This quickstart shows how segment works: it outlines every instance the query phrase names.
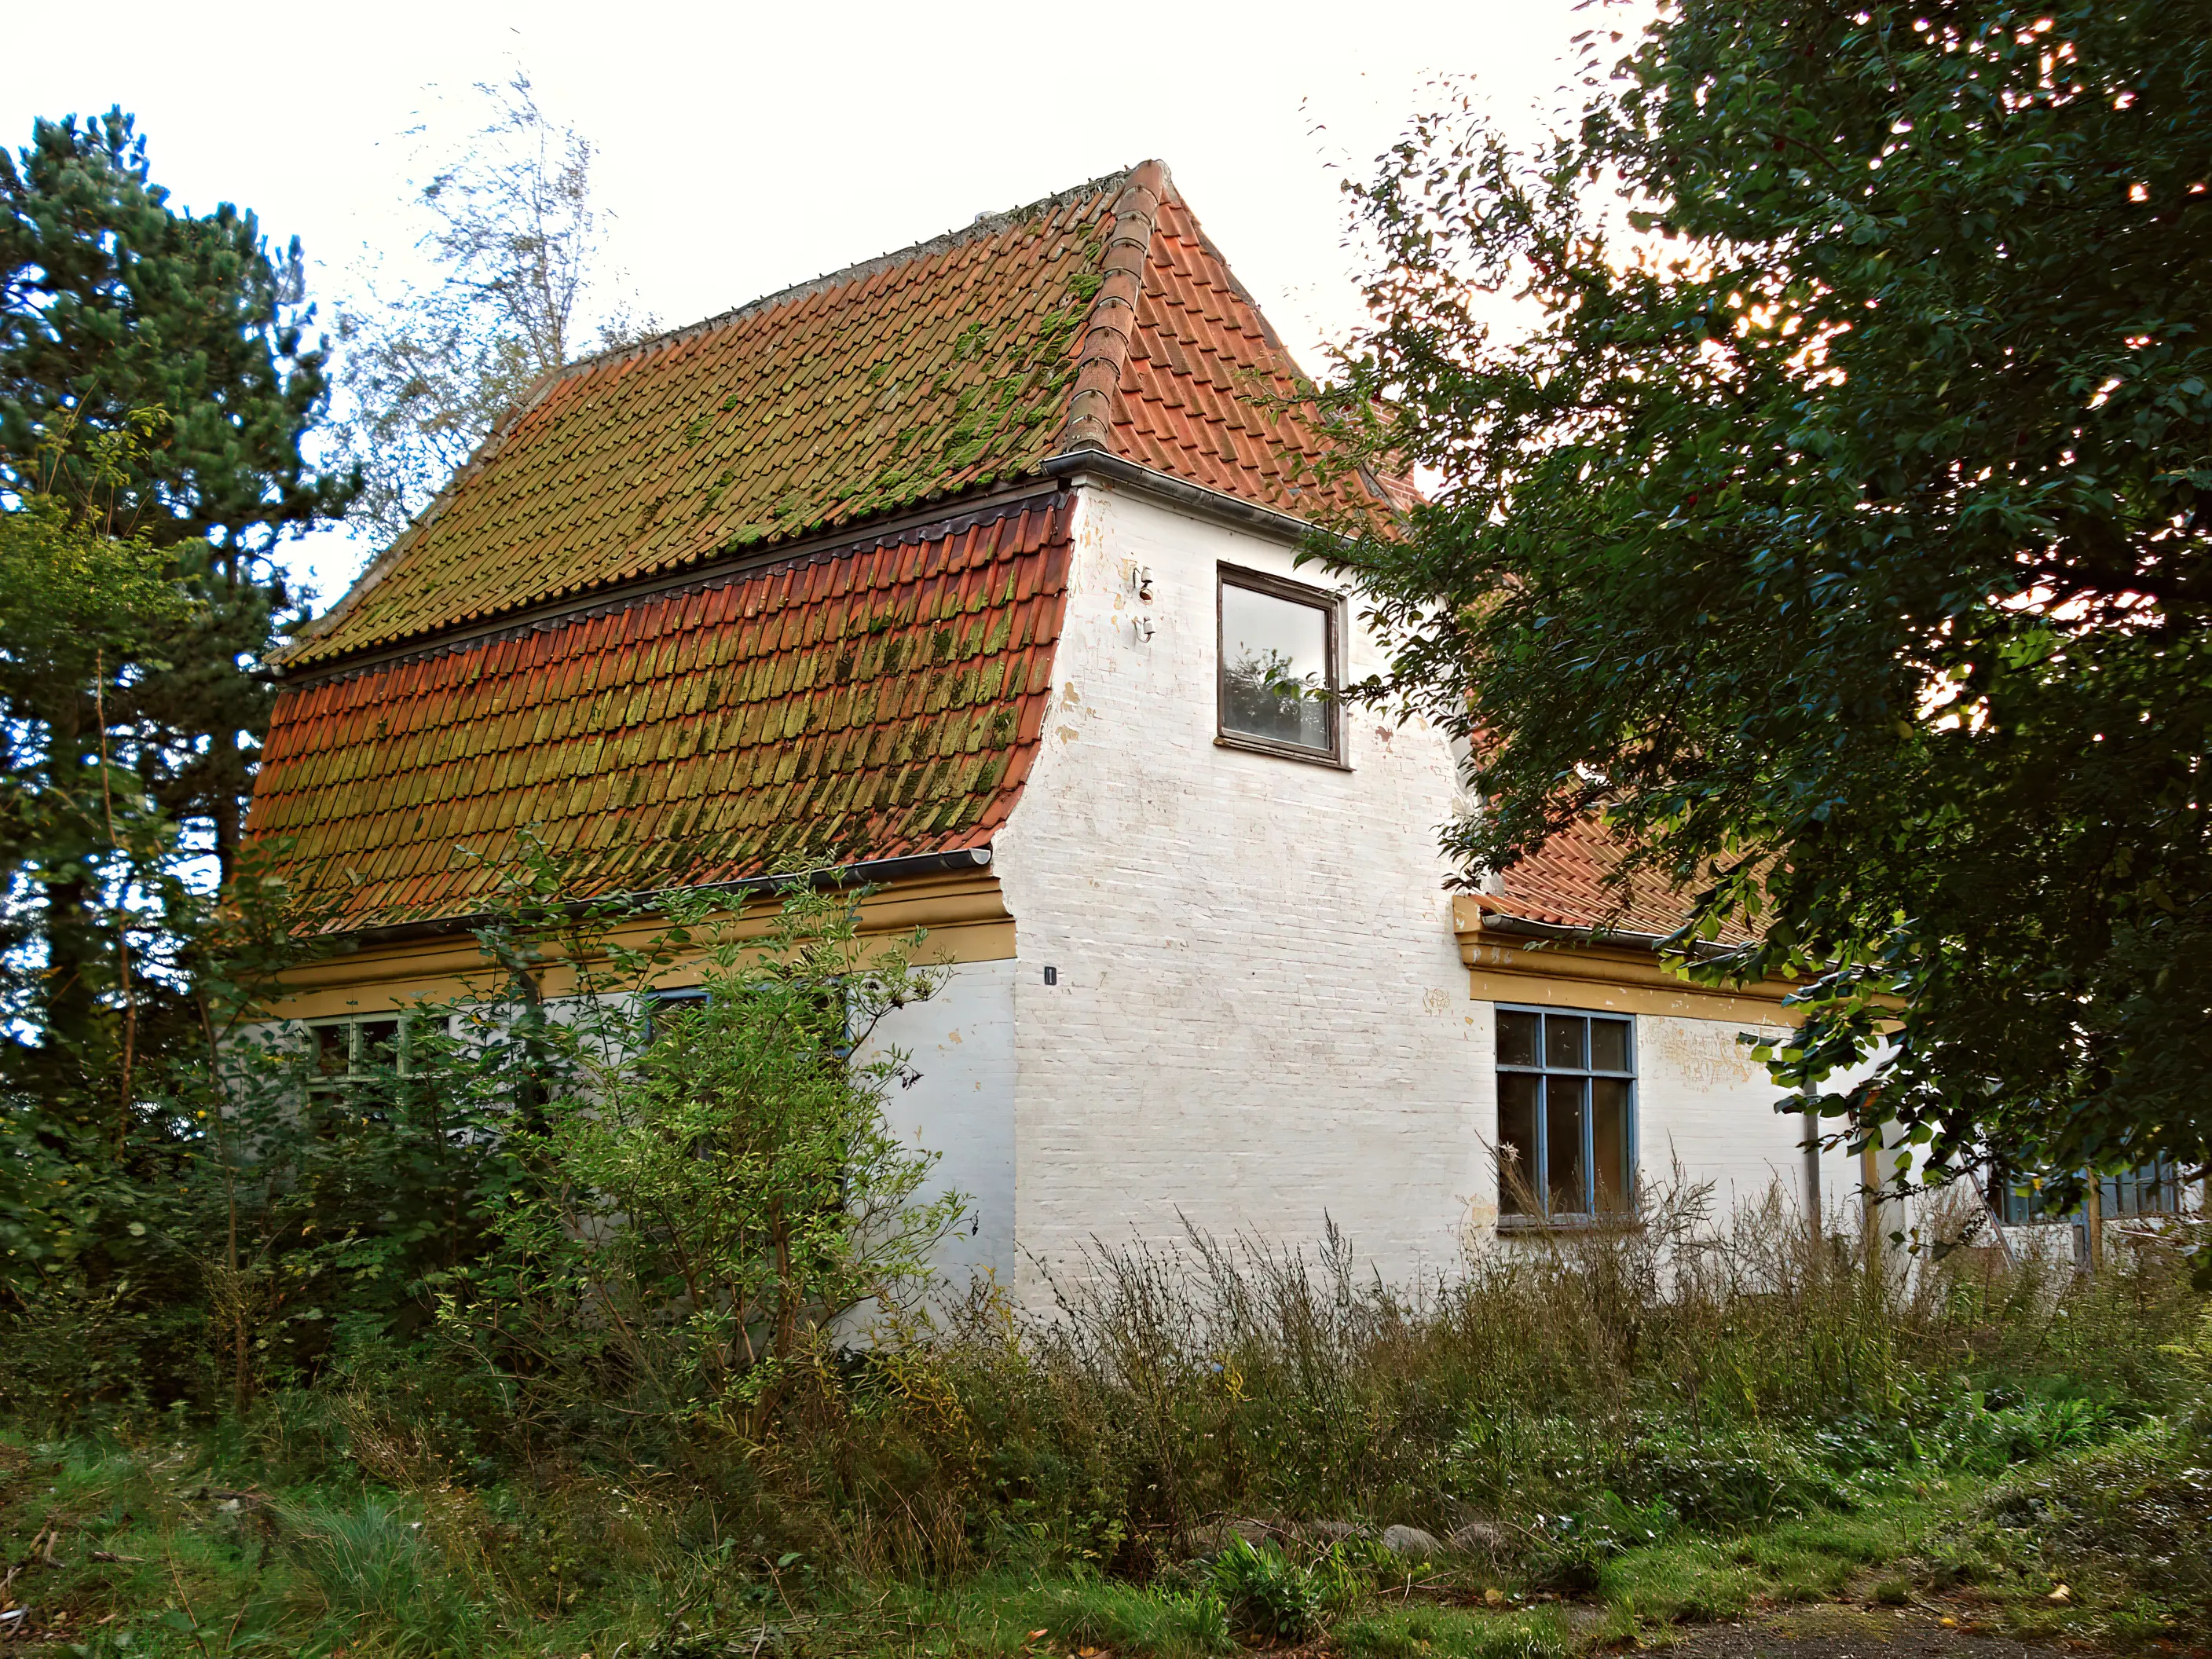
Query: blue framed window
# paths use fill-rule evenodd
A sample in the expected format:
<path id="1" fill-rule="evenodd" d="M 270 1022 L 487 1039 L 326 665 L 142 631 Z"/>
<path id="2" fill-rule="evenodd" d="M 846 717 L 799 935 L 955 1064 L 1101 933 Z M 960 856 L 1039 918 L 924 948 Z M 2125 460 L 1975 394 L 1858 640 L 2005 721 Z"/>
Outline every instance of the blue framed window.
<path id="1" fill-rule="evenodd" d="M 852 1054 L 848 1018 L 843 988 L 834 985 L 815 985 L 807 1000 L 820 1024 L 817 1029 L 829 1060 L 840 1066 L 848 1062 Z M 707 1006 L 711 995 L 704 987 L 653 990 L 646 994 L 642 1037 L 648 1044 L 673 1029 L 675 1023 Z"/>
<path id="2" fill-rule="evenodd" d="M 2176 1214 L 2181 1210 L 2182 1182 L 2179 1169 L 2170 1160 L 2157 1159 L 2122 1174 L 2103 1177 L 2100 1182 L 2100 1214 L 2106 1218 L 2134 1216 Z"/>
<path id="3" fill-rule="evenodd" d="M 651 991 L 647 994 L 644 1012 L 644 1040 L 650 1042 L 670 1029 L 671 1024 L 688 1013 L 704 1007 L 708 999 L 704 988 L 688 988 L 677 989 Z"/>
<path id="4" fill-rule="evenodd" d="M 2181 1210 L 2181 1172 L 2171 1160 L 2157 1159 L 2118 1175 L 2102 1176 L 2099 1181 L 2100 1213 L 2106 1218 L 2176 1214 Z M 2046 1203 L 2039 1179 L 2002 1176 L 2002 1219 L 2009 1226 L 2063 1222 L 2079 1224 L 2083 1217 L 2080 1208 L 2062 1212 Z"/>
<path id="5" fill-rule="evenodd" d="M 1632 1018 L 1601 1013 L 1501 1006 L 1498 1011 L 1497 1074 L 1498 1186 L 1501 1215 L 1546 1219 L 1587 1219 L 1628 1213 L 1634 1206 L 1637 1138 L 1636 1060 Z"/>

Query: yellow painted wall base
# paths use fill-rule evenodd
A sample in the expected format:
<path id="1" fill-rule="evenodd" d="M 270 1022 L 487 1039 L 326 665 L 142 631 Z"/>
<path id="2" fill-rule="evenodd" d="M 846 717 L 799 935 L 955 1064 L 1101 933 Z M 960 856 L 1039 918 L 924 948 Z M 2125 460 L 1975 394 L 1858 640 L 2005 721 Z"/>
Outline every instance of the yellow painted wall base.
<path id="1" fill-rule="evenodd" d="M 307 1019 L 468 1000 L 495 992 L 502 975 L 483 957 L 473 937 L 464 934 L 356 950 L 288 969 L 265 1006 L 271 1018 Z M 925 966 L 1010 959 L 1016 955 L 1015 926 L 994 873 L 961 872 L 899 882 L 865 898 L 860 908 L 864 934 L 884 939 L 921 927 L 927 931 L 916 960 Z M 650 917 L 610 929 L 608 939 L 623 946 L 641 947 L 660 932 L 665 923 Z M 757 900 L 748 905 L 733 929 L 740 938 L 765 935 L 775 907 L 772 900 Z M 674 963 L 654 981 L 660 988 L 679 988 L 699 982 L 701 957 L 696 951 Z M 540 986 L 544 994 L 556 998 L 574 991 L 576 963 L 551 961 Z"/>
<path id="2" fill-rule="evenodd" d="M 1687 981 L 1666 970 L 1650 951 L 1527 939 L 1483 929 L 1480 908 L 1463 896 L 1454 901 L 1455 926 L 1463 961 L 1469 969 L 1471 999 L 1737 1022 L 1770 1026 L 1801 1024 L 1803 1012 L 1781 1004 L 1796 986 L 1781 981 L 1711 988 Z"/>

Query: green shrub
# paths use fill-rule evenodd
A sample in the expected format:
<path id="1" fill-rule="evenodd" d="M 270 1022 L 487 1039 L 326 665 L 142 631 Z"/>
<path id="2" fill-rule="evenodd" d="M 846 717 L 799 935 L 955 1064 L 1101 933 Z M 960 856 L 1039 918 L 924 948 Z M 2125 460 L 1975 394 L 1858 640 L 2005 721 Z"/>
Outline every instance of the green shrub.
<path id="1" fill-rule="evenodd" d="M 286 1555 L 298 1571 L 299 1595 L 339 1631 L 349 1633 L 374 1632 L 380 1643 L 398 1655 L 466 1655 L 482 1645 L 484 1611 L 472 1585 L 451 1577 L 441 1553 L 424 1535 L 424 1522 L 408 1518 L 398 1504 L 366 1495 L 349 1504 L 289 1507 L 280 1517 Z"/>
<path id="2" fill-rule="evenodd" d="M 2035 1540 L 2071 1572 L 2083 1570 L 2191 1607 L 2212 1610 L 2212 1442 L 2194 1425 L 2159 1419 L 2119 1436 L 2107 1443 L 2069 1450 L 2047 1464 L 2008 1479 L 1985 1500 L 1984 1513 L 2000 1526 Z"/>
<path id="3" fill-rule="evenodd" d="M 1243 1538 L 1233 1539 L 1212 1564 L 1209 1573 L 1234 1633 L 1300 1641 L 1318 1634 L 1330 1600 L 1331 1585 L 1323 1573 L 1292 1559 L 1272 1544 L 1255 1546 Z"/>

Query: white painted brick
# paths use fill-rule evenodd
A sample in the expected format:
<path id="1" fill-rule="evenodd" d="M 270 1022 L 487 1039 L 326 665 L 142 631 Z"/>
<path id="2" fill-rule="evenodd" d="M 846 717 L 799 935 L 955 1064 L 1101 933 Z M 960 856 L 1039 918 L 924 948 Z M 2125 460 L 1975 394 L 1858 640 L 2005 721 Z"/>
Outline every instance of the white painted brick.
<path id="1" fill-rule="evenodd" d="M 1176 1242 L 1185 1225 L 1289 1243 L 1314 1241 L 1332 1218 L 1387 1277 L 1447 1268 L 1496 1216 L 1494 1006 L 1471 1001 L 1453 930 L 1437 832 L 1455 807 L 1455 765 L 1443 732 L 1357 708 L 1346 714 L 1348 772 L 1216 746 L 1216 569 L 1224 562 L 1328 585 L 1281 548 L 1127 494 L 1085 490 L 1042 752 L 996 853 L 1021 951 L 1013 985 L 1017 1261 L 994 1261 L 1034 1299 L 1042 1290 L 1036 1263 L 1066 1273 L 1088 1243 Z M 1662 1176 L 1677 1156 L 1690 1179 L 1714 1182 L 1721 1206 L 1758 1200 L 1775 1180 L 1795 1199 L 1803 1188 L 1799 1120 L 1771 1110 L 1777 1091 L 1735 1041 L 1736 1022 L 1639 1017 L 1643 1167 Z M 1353 617 L 1347 649 L 1353 679 L 1382 666 L 1379 647 Z M 1831 1205 L 1856 1185 L 1851 1161 L 1831 1154 L 1822 1174 Z M 1153 600 L 1141 603 L 1129 578 L 1151 571 Z"/>
<path id="2" fill-rule="evenodd" d="M 1472 1006 L 1454 939 L 1436 834 L 1454 803 L 1454 763 L 1441 733 L 1356 708 L 1346 715 L 1348 771 L 1216 747 L 1216 567 L 1222 561 L 1321 583 L 1284 549 L 1125 495 L 1085 491 L 1042 756 L 997 848 L 1022 954 L 1015 988 L 1019 1239 L 1045 1262 L 1064 1267 L 1092 1237 L 1109 1244 L 1179 1238 L 1185 1220 L 1208 1231 L 1310 1240 L 1330 1216 L 1387 1272 L 1399 1276 L 1455 1259 L 1468 1207 L 1484 1182 L 1476 1134 L 1488 1112 L 1489 1032 Z M 1347 644 L 1353 678 L 1381 666 L 1372 642 L 1356 626 Z M 1140 604 L 1128 578 L 1138 566 L 1152 569 L 1153 603 Z M 1148 641 L 1132 625 L 1143 615 L 1155 624 Z"/>
<path id="3" fill-rule="evenodd" d="M 964 1215 L 936 1257 L 942 1270 L 957 1279 L 975 1271 L 1006 1273 L 1016 1257 L 1014 1109 L 1016 1090 L 1013 1033 L 1013 961 L 963 963 L 949 968 L 935 995 L 885 1015 L 860 1057 L 871 1060 L 890 1048 L 904 1053 L 912 1082 L 891 1086 L 885 1103 L 885 1120 L 904 1142 L 938 1155 L 924 1197 L 957 1190 L 964 1200 Z"/>

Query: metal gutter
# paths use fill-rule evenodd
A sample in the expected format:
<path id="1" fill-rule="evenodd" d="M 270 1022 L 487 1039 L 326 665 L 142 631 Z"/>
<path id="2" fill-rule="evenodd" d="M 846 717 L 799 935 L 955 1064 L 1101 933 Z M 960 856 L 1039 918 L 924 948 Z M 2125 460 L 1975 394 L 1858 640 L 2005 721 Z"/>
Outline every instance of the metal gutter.
<path id="1" fill-rule="evenodd" d="M 1483 911 L 1479 914 L 1480 931 L 1565 943 L 1607 945 L 1656 951 L 1668 936 L 1547 923 L 1508 915 Z"/>
<path id="2" fill-rule="evenodd" d="M 1595 927 L 1582 927 L 1544 922 L 1504 914 L 1479 911 L 1479 931 L 1554 942 L 1646 951 L 1657 954 L 1674 936 L 1611 930 Z M 1710 940 L 1690 941 L 1688 955 L 1705 957 L 1725 955 L 1729 947 Z"/>
<path id="3" fill-rule="evenodd" d="M 1096 477 L 1126 486 L 1214 521 L 1256 532 L 1285 544 L 1301 543 L 1321 532 L 1320 527 L 1289 514 L 1155 471 L 1100 448 L 1082 447 L 1054 456 L 1043 462 L 1042 471 L 1052 478 L 1078 483 L 1085 477 Z"/>
<path id="4" fill-rule="evenodd" d="M 982 869 L 993 862 L 993 848 L 983 847 L 859 861 L 818 871 L 812 877 L 813 885 L 823 889 L 893 882 L 908 877 Z M 599 906 L 626 905 L 648 910 L 659 898 L 673 892 L 717 893 L 742 898 L 776 890 L 791 882 L 788 876 L 763 875 L 733 880 L 568 902 L 551 908 L 552 915 L 574 917 Z M 357 949 L 447 937 L 473 932 L 495 920 L 491 912 L 320 934 L 350 940 Z"/>

